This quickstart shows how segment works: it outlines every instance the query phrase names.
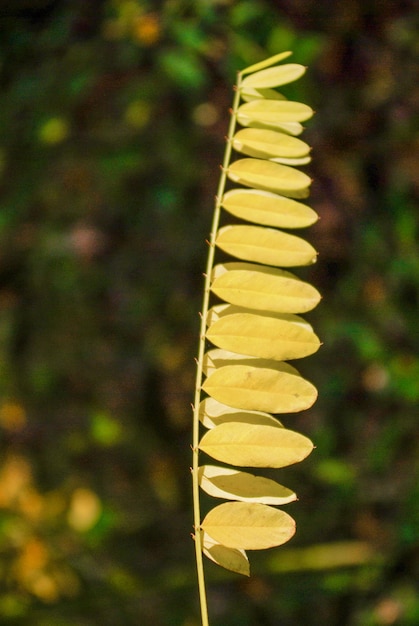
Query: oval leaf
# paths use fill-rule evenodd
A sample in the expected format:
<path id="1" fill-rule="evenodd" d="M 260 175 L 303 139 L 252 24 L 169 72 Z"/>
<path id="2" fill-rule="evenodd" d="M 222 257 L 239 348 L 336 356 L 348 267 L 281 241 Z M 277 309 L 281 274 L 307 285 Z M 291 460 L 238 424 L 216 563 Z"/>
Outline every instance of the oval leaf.
<path id="1" fill-rule="evenodd" d="M 246 126 L 253 122 L 261 123 L 267 126 L 275 128 L 277 124 L 293 122 L 303 122 L 311 118 L 314 113 L 313 109 L 307 105 L 302 103 L 286 100 L 271 100 L 262 99 L 246 102 L 240 106 L 237 111 L 237 120 L 241 125 Z"/>
<path id="2" fill-rule="evenodd" d="M 306 68 L 300 64 L 290 63 L 278 66 L 260 70 L 244 78 L 240 85 L 240 89 L 245 89 L 250 87 L 258 89 L 268 87 L 266 88 L 277 87 L 292 82 L 300 78 L 305 73 Z M 252 67 L 258 70 L 258 65 L 247 68 L 250 72 Z"/>
<path id="3" fill-rule="evenodd" d="M 240 466 L 282 468 L 299 462 L 306 458 L 313 450 L 313 444 L 308 438 L 296 432 L 283 428 L 235 422 L 222 424 L 204 434 L 199 444 L 199 449 L 215 459 L 224 463 Z"/>
<path id="4" fill-rule="evenodd" d="M 313 331 L 308 329 L 299 323 L 298 319 L 261 316 L 251 313 L 237 313 L 225 316 L 210 326 L 207 332 L 207 338 L 213 343 L 224 350 L 246 354 L 266 359 L 285 360 L 302 358 L 316 352 L 320 346 L 320 341 Z"/>
<path id="5" fill-rule="evenodd" d="M 311 183 L 310 177 L 306 174 L 294 168 L 262 159 L 247 158 L 238 160 L 230 165 L 227 171 L 227 175 L 233 182 L 260 189 L 276 192 L 290 197 L 299 198 L 306 198 L 309 194 L 309 187 Z"/>
<path id="6" fill-rule="evenodd" d="M 295 534 L 295 522 L 289 515 L 282 511 L 263 504 L 236 502 L 226 502 L 209 511 L 202 523 L 202 529 L 215 540 L 225 546 L 238 549 L 263 549 L 281 545 L 290 539 Z"/>
<path id="7" fill-rule="evenodd" d="M 320 300 L 320 293 L 311 285 L 303 281 L 296 276 L 283 270 L 244 263 L 227 263 L 218 265 L 214 268 L 211 288 L 212 292 L 222 299 L 232 304 L 249 308 L 275 312 L 294 313 L 304 313 L 314 308 Z"/>
<path id="8" fill-rule="evenodd" d="M 222 206 L 230 213 L 239 218 L 262 225 L 284 228 L 303 228 L 311 225 L 317 221 L 318 217 L 316 213 L 309 207 L 295 200 L 266 191 L 249 189 L 233 189 L 224 194 L 222 201 Z"/>
<path id="9" fill-rule="evenodd" d="M 296 500 L 297 498 L 295 493 L 289 489 L 270 479 L 233 469 L 211 465 L 206 465 L 199 468 L 199 483 L 201 488 L 208 494 L 214 497 L 249 502 L 258 502 L 263 504 L 278 505 L 283 505 Z"/>
<path id="10" fill-rule="evenodd" d="M 299 237 L 270 228 L 257 226 L 239 225 L 228 225 L 218 230 L 215 242 L 217 246 L 227 253 L 243 260 L 275 266 L 286 267 L 310 265 L 317 260 L 317 252 L 307 241 Z"/>
<path id="11" fill-rule="evenodd" d="M 292 158 L 306 157 L 310 151 L 310 147 L 304 142 L 299 139 L 277 131 L 266 129 L 246 128 L 237 132 L 234 136 L 232 141 L 232 145 L 235 150 L 254 157 L 265 158 L 285 157 Z"/>
<path id="12" fill-rule="evenodd" d="M 250 575 L 250 568 L 247 556 L 244 550 L 229 548 L 218 543 L 210 537 L 207 533 L 203 533 L 203 552 L 210 560 L 224 568 L 233 572 L 248 576 Z"/>
<path id="13" fill-rule="evenodd" d="M 240 422 L 253 424 L 266 425 L 273 427 L 282 427 L 281 422 L 269 414 L 256 411 L 242 411 L 221 403 L 210 397 L 203 399 L 199 406 L 199 417 L 203 425 L 207 428 L 213 428 L 218 425 L 227 422 Z"/>
<path id="14" fill-rule="evenodd" d="M 230 365 L 222 367 L 211 374 L 203 384 L 203 388 L 206 393 L 220 402 L 240 409 L 262 411 L 270 413 L 283 413 L 296 412 L 307 409 L 314 403 L 317 397 L 317 390 L 312 384 L 300 376 L 290 372 L 283 363 L 279 363 L 271 368 L 260 368 L 247 365 Z"/>

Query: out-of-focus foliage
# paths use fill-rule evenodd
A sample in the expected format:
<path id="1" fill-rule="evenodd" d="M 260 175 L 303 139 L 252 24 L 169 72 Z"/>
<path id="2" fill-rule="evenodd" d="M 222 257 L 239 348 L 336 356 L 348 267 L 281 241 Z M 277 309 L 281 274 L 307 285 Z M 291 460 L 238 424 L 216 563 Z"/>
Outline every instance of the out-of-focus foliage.
<path id="1" fill-rule="evenodd" d="M 149 2 L 138 0 L 13 0 L 0 3 L 0 241 L 0 554 L 0 623 L 13 626 L 112 626 L 145 624 L 195 626 L 197 618 L 189 487 L 190 410 L 205 244 L 228 118 L 231 82 L 237 69 L 288 48 L 295 50 L 293 60 L 311 66 L 304 85 L 295 85 L 294 99 L 310 103 L 318 112 L 305 137 L 317 152 L 307 171 L 314 177 L 312 203 L 322 217 L 313 230 L 321 261 L 306 274 L 324 294 L 324 302 L 310 318 L 326 345 L 308 361 L 303 371 L 321 391 L 317 407 L 285 423 L 314 439 L 318 449 L 301 468 L 287 470 L 286 483 L 300 495 L 299 507 L 289 504 L 300 528 L 294 544 L 272 560 L 260 555 L 250 581 L 217 583 L 215 567 L 209 574 L 213 626 L 300 625 L 415 626 L 419 621 L 416 581 L 419 576 L 419 447 L 418 412 L 419 336 L 417 331 L 419 261 L 417 191 L 417 26 L 414 0 L 322 2 L 311 0 L 213 0 Z M 339 542 L 333 560 L 325 542 Z M 347 566 L 351 540 L 357 561 Z"/>

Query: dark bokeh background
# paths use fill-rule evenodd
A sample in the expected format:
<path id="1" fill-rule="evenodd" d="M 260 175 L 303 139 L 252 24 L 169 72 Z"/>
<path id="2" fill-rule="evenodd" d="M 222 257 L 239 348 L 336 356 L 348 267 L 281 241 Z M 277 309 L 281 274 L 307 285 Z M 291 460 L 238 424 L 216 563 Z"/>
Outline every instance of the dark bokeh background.
<path id="1" fill-rule="evenodd" d="M 295 61 L 310 65 L 307 76 L 289 92 L 318 110 L 304 137 L 314 146 L 312 205 L 322 217 L 308 235 L 321 253 L 318 265 L 299 274 L 315 283 L 324 296 L 321 306 L 308 317 L 325 343 L 320 352 L 301 364 L 301 370 L 321 391 L 314 409 L 285 419 L 285 424 L 310 436 L 318 448 L 304 463 L 274 475 L 298 493 L 301 501 L 286 508 L 297 519 L 298 533 L 291 543 L 276 550 L 250 554 L 254 576 L 248 581 L 207 564 L 211 626 L 414 626 L 419 624 L 419 339 L 418 324 L 419 258 L 417 189 L 418 177 L 418 17 L 413 0 L 346 0 L 340 3 L 323 0 L 165 0 L 0 0 L 0 177 L 1 197 L 0 224 L 0 623 L 9 626 L 195 626 L 199 624 L 193 548 L 190 480 L 191 398 L 206 245 L 236 70 L 282 50 L 293 49 Z"/>

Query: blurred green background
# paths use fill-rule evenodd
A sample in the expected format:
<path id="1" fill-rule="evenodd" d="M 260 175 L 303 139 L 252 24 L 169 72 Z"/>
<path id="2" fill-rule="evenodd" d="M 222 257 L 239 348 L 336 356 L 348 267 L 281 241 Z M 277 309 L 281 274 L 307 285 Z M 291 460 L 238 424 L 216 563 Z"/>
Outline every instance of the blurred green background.
<path id="1" fill-rule="evenodd" d="M 194 0 L 0 0 L 0 430 L 0 624 L 14 626 L 198 626 L 190 486 L 191 403 L 206 247 L 236 70 L 283 50 L 293 49 L 293 60 L 310 66 L 307 75 L 287 92 L 318 110 L 303 137 L 315 148 L 309 171 L 314 179 L 311 204 L 322 217 L 307 235 L 320 252 L 318 265 L 299 273 L 322 290 L 323 303 L 308 317 L 325 344 L 319 353 L 301 363 L 301 371 L 319 387 L 320 398 L 312 410 L 283 419 L 286 425 L 310 436 L 318 447 L 302 465 L 275 472 L 276 479 L 297 491 L 300 501 L 285 508 L 298 520 L 297 536 L 283 548 L 250 554 L 253 576 L 247 581 L 207 563 L 211 626 L 414 626 L 419 624 L 419 305 L 418 170 L 418 12 L 414 0 L 344 0 Z"/>

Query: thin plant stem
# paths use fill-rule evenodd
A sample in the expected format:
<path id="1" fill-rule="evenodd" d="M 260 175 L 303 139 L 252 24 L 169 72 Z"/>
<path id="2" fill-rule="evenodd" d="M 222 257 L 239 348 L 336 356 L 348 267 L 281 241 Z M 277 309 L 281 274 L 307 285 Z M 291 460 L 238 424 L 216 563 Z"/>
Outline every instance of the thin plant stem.
<path id="1" fill-rule="evenodd" d="M 232 151 L 232 140 L 236 125 L 236 114 L 240 100 L 240 90 L 241 74 L 239 73 L 231 115 L 222 169 L 215 202 L 214 212 L 209 241 L 209 248 L 205 275 L 204 292 L 201 315 L 200 335 L 193 409 L 193 424 L 192 447 L 193 454 L 192 465 L 192 476 L 194 523 L 194 535 L 199 595 L 201 612 L 202 626 L 209 626 L 207 601 L 206 592 L 203 561 L 203 535 L 201 527 L 201 518 L 199 492 L 199 479 L 198 475 L 199 463 L 199 407 L 201 399 L 201 389 L 203 374 L 203 361 L 205 350 L 205 338 L 210 295 L 210 284 L 214 261 L 215 251 L 215 241 L 220 219 L 221 203 L 227 179 L 227 169 L 229 165 Z"/>

